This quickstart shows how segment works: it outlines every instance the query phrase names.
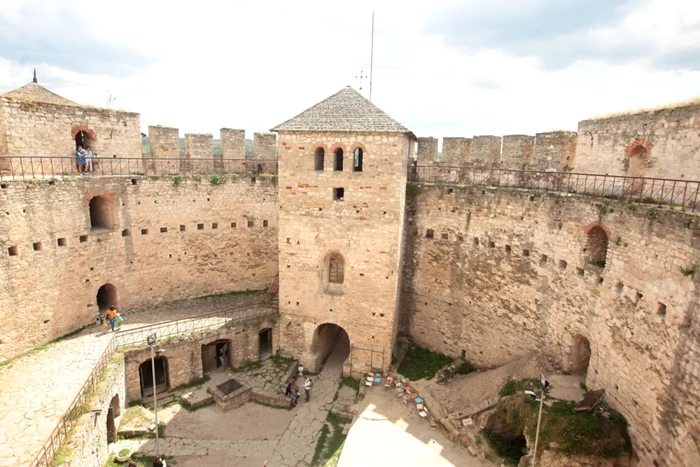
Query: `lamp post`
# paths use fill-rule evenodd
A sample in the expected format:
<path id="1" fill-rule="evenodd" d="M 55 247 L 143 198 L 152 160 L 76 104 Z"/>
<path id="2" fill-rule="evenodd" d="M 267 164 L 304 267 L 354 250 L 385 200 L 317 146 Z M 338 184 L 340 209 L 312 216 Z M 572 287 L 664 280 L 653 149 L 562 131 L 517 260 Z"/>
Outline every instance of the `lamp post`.
<path id="1" fill-rule="evenodd" d="M 155 332 L 147 337 L 147 344 L 149 345 L 151 352 L 152 374 L 153 395 L 155 422 L 156 427 L 155 434 L 156 456 L 160 455 L 159 454 L 159 428 L 157 410 L 158 410 L 157 403 L 156 379 L 155 372 L 155 346 L 157 337 Z"/>
<path id="2" fill-rule="evenodd" d="M 536 463 L 537 450 L 540 425 L 541 420 L 542 408 L 543 403 L 545 396 L 545 392 L 548 388 L 549 384 L 544 375 L 542 373 L 541 378 L 541 386 L 542 386 L 540 399 L 540 403 L 538 417 L 536 432 L 536 436 L 534 449 L 532 461 L 532 467 L 535 467 Z"/>

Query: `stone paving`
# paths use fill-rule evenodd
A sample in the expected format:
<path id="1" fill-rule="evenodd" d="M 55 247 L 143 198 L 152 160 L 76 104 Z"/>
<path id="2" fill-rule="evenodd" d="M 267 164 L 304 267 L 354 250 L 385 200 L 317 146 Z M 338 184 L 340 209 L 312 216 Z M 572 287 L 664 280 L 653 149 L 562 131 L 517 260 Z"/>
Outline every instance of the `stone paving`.
<path id="1" fill-rule="evenodd" d="M 248 403 L 240 408 L 224 414 L 209 406 L 187 415 L 168 414 L 168 409 L 159 412 L 159 420 L 166 422 L 166 439 L 159 441 L 161 454 L 179 461 L 181 457 L 189 465 L 210 465 L 212 459 L 221 459 L 222 465 L 262 465 L 266 460 L 269 467 L 310 466 L 322 427 L 325 422 L 337 391 L 342 370 L 342 362 L 349 349 L 338 348 L 328 359 L 321 373 L 312 377 L 313 385 L 310 402 L 301 397 L 298 407 L 291 410 L 258 406 Z M 285 369 L 275 365 L 268 359 L 262 367 L 232 374 L 236 379 L 250 383 L 255 390 L 272 394 L 282 394 Z M 128 447 L 134 452 L 152 456 L 156 452 L 154 439 L 142 440 L 121 440 L 111 446 L 112 453 Z M 220 424 L 219 436 L 212 436 L 211 429 L 207 424 Z M 189 433 L 182 432 L 184 426 L 189 427 Z M 237 414 L 245 419 L 237 419 Z M 257 438 L 240 439 L 253 436 Z"/>
<path id="2" fill-rule="evenodd" d="M 0 367 L 0 467 L 6 467 L 29 464 L 49 437 L 76 396 L 115 334 L 104 328 L 91 326 L 82 332 L 29 355 L 17 358 L 7 365 Z M 260 301 L 264 296 L 260 294 L 247 295 L 235 295 L 183 301 L 151 307 L 124 313 L 125 324 L 121 329 L 126 329 L 196 315 Z"/>

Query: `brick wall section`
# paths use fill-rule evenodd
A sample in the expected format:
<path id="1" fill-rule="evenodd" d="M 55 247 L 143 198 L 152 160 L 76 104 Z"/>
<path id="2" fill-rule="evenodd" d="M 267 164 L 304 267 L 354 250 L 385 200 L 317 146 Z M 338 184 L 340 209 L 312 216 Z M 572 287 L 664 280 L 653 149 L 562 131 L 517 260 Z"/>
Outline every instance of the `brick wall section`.
<path id="1" fill-rule="evenodd" d="M 476 164 L 484 164 L 491 165 L 500 163 L 501 145 L 501 137 L 497 136 L 474 136 L 471 145 L 471 161 Z"/>
<path id="2" fill-rule="evenodd" d="M 548 352 L 569 366 L 573 336 L 580 333 L 590 341 L 592 354 L 586 380 L 588 389 L 606 389 L 606 400 L 627 418 L 636 451 L 645 466 L 657 460 L 659 465 L 691 465 L 700 455 L 693 431 L 700 421 L 700 405 L 696 402 L 700 380 L 700 369 L 695 362 L 700 349 L 698 308 L 700 283 L 681 274 L 680 267 L 700 263 L 700 223 L 692 215 L 604 200 L 592 204 L 588 198 L 549 196 L 518 191 L 455 188 L 452 194 L 443 189 L 424 186 L 410 210 L 407 255 L 405 260 L 402 326 L 416 342 L 456 357 L 463 351 L 468 359 L 480 366 L 492 367 L 533 352 Z M 599 219 L 611 232 L 606 265 L 601 272 L 587 265 L 587 226 Z M 434 239 L 425 239 L 426 229 L 434 229 Z M 658 314 L 661 302 L 667 307 L 665 317 Z M 693 316 L 689 327 L 682 326 L 687 315 Z"/>
<path id="3" fill-rule="evenodd" d="M 576 156 L 576 170 L 582 172 L 627 175 L 629 163 L 626 150 L 637 141 L 648 144 L 650 148 L 650 155 L 644 176 L 651 177 L 700 180 L 700 135 L 697 128 L 700 123 L 700 104 L 682 107 L 607 118 L 586 120 L 579 123 Z"/>
<path id="4" fill-rule="evenodd" d="M 6 148 L 4 153 L 8 155 L 72 157 L 75 153 L 75 141 L 72 132 L 77 126 L 94 132 L 96 139 L 91 144 L 94 153 L 101 158 L 141 158 L 140 114 L 114 110 L 89 108 L 30 102 L 23 102 L 0 97 L 0 112 L 3 116 L 0 120 L 4 120 Z"/>
<path id="5" fill-rule="evenodd" d="M 150 157 L 157 160 L 151 161 L 151 169 L 159 173 L 175 173 L 180 171 L 180 162 L 181 158 L 180 153 L 179 130 L 177 128 L 173 128 L 158 126 L 149 126 L 148 131 L 149 139 Z"/>
<path id="6" fill-rule="evenodd" d="M 325 323 L 337 324 L 348 333 L 351 345 L 385 353 L 385 365 L 389 364 L 394 337 L 398 300 L 399 272 L 404 213 L 406 173 L 411 138 L 401 134 L 373 133 L 279 133 L 280 171 L 279 175 L 280 219 L 279 247 L 280 251 L 280 303 L 282 346 L 307 367 L 313 369 L 316 361 L 311 349 L 315 332 L 318 326 Z M 339 146 L 347 156 L 358 146 L 365 148 L 362 172 L 350 172 L 351 164 L 345 163 L 345 172 L 335 172 L 328 162 L 324 171 L 314 171 L 314 149 L 323 146 L 329 155 Z M 344 284 L 328 284 L 325 260 L 330 252 L 339 252 L 345 259 Z M 353 370 L 362 371 L 370 365 L 369 353 L 353 356 Z M 333 201 L 333 188 L 344 187 L 344 201 Z"/>
<path id="7" fill-rule="evenodd" d="M 431 164 L 438 161 L 438 139 L 433 137 L 419 137 L 417 140 L 417 152 L 418 164 Z"/>
<path id="8" fill-rule="evenodd" d="M 245 157 L 245 130 L 222 128 L 220 130 L 220 140 L 222 157 L 225 159 L 239 159 Z"/>
<path id="9" fill-rule="evenodd" d="M 576 156 L 576 150 L 577 132 L 556 131 L 558 132 L 537 133 L 535 137 L 536 141 L 534 159 L 535 165 L 539 168 L 546 169 L 550 167 L 557 170 L 569 170 L 574 167 Z M 551 165 L 547 158 L 551 158 Z"/>
<path id="10" fill-rule="evenodd" d="M 503 143 L 501 163 L 503 167 L 507 168 L 518 169 L 531 168 L 533 158 L 535 138 L 533 136 L 521 135 L 507 135 L 503 137 Z"/>
<path id="11" fill-rule="evenodd" d="M 470 139 L 461 137 L 444 137 L 443 140 L 442 162 L 446 165 L 461 165 L 464 163 L 469 161 L 469 147 Z"/>
<path id="12" fill-rule="evenodd" d="M 253 154 L 256 158 L 261 154 L 263 159 L 277 159 L 277 134 L 269 132 L 257 132 L 259 133 L 254 133 Z"/>
<path id="13" fill-rule="evenodd" d="M 248 362 L 259 361 L 259 332 L 267 328 L 273 328 L 273 349 L 279 349 L 279 330 L 277 318 L 273 317 L 255 318 L 243 323 L 237 323 L 229 328 L 214 332 L 199 333 L 194 336 L 170 338 L 157 346 L 165 350 L 163 357 L 167 359 L 169 389 L 188 383 L 192 380 L 203 376 L 202 346 L 221 340 L 230 340 L 230 362 L 232 367 L 236 368 L 244 365 Z M 125 351 L 126 373 L 126 393 L 127 403 L 142 398 L 139 371 L 139 366 L 151 358 L 150 349 L 146 348 Z"/>
<path id="14" fill-rule="evenodd" d="M 170 177 L 150 178 L 129 178 L 69 178 L 52 182 L 4 182 L 0 195 L 7 215 L 0 216 L 0 292 L 0 307 L 3 324 L 0 361 L 94 321 L 97 312 L 96 293 L 105 282 L 117 288 L 117 306 L 125 310 L 150 304 L 236 290 L 258 290 L 266 288 L 277 274 L 277 188 L 273 181 L 242 179 L 214 186 L 205 179 L 200 182 L 186 178 L 176 187 Z M 112 200 L 114 231 L 90 233 L 89 200 L 98 194 Z M 18 256 L 10 256 L 7 249 L 17 245 Z M 41 243 L 41 251 L 33 251 L 33 243 Z M 65 239 L 66 246 L 58 246 L 57 239 Z"/>

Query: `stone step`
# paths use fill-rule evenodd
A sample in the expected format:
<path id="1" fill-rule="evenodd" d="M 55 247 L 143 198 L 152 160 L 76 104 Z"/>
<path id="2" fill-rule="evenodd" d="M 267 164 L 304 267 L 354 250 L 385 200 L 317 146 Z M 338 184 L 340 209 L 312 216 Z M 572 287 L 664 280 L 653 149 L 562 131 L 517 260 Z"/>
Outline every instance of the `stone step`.
<path id="1" fill-rule="evenodd" d="M 163 407 L 165 405 L 175 400 L 176 395 L 168 393 L 160 394 L 160 392 L 157 396 L 157 402 L 159 407 Z M 145 406 L 150 408 L 154 408 L 153 399 L 152 395 L 144 398 L 142 400 Z"/>

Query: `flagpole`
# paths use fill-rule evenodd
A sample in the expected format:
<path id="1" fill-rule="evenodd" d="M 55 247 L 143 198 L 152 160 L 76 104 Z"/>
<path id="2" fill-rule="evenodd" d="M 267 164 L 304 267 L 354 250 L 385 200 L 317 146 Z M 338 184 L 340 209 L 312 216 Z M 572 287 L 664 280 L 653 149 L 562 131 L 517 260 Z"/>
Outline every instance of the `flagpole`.
<path id="1" fill-rule="evenodd" d="M 370 80 L 369 99 L 371 102 L 372 98 L 372 88 L 373 56 L 373 48 L 374 26 L 374 13 L 372 13 L 372 22 L 371 43 L 371 51 L 370 72 Z"/>

